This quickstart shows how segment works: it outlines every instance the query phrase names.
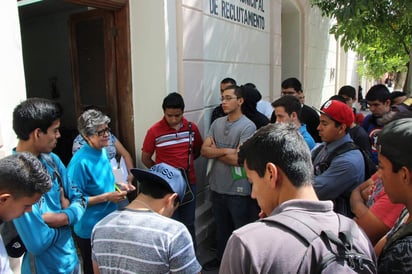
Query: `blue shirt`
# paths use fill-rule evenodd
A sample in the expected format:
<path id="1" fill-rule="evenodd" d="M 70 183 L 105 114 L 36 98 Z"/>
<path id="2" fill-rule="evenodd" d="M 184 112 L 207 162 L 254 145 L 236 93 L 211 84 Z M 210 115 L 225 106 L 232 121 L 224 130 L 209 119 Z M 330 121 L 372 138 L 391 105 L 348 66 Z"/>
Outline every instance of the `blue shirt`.
<path id="1" fill-rule="evenodd" d="M 114 185 L 115 181 L 111 165 L 107 156 L 105 147 L 100 150 L 93 148 L 87 143 L 74 154 L 68 166 L 68 176 L 84 195 L 87 201 L 89 196 L 96 196 L 105 193 L 115 191 Z M 87 207 L 82 219 L 74 225 L 74 231 L 77 236 L 84 239 L 90 239 L 94 225 L 104 217 L 113 211 L 117 209 L 117 205 L 109 201 Z"/>
<path id="2" fill-rule="evenodd" d="M 352 190 L 364 181 L 365 169 L 364 161 L 362 153 L 358 150 L 351 150 L 337 156 L 332 160 L 328 169 L 319 175 L 315 175 L 314 180 L 314 187 L 319 199 L 322 200 L 333 200 L 335 204 L 335 211 L 340 213 L 346 209 L 350 210 L 349 199 Z M 344 137 L 338 140 L 327 144 L 323 143 L 326 147 L 328 155 L 329 154 L 338 147 L 344 143 L 352 141 L 348 133 Z M 320 157 L 321 151 L 313 162 L 314 168 L 321 161 Z"/>
<path id="3" fill-rule="evenodd" d="M 83 197 L 77 189 L 73 188 L 66 175 L 66 168 L 57 155 L 51 153 L 49 154 L 42 154 L 39 158 L 50 174 L 52 179 L 52 188 L 40 198 L 38 202 L 32 206 L 32 211 L 24 213 L 21 217 L 13 220 L 15 227 L 28 251 L 34 258 L 35 267 L 36 273 L 71 273 L 79 264 L 76 248 L 72 236 L 72 232 L 70 226 L 65 226 L 57 228 L 51 228 L 42 220 L 42 214 L 49 212 L 53 212 L 58 213 L 63 212 L 68 215 L 70 224 L 77 222 L 82 216 L 85 210 L 86 205 Z M 60 184 L 58 176 L 54 173 L 58 171 L 66 196 L 72 202 L 68 209 L 62 209 L 60 201 Z M 22 273 L 31 273 L 30 258 L 30 254 L 25 253 L 22 264 Z"/>
<path id="4" fill-rule="evenodd" d="M 299 130 L 303 137 L 305 141 L 308 145 L 310 150 L 312 150 L 314 148 L 315 144 L 315 142 L 313 138 L 307 130 L 306 125 L 302 123 L 299 129 Z"/>

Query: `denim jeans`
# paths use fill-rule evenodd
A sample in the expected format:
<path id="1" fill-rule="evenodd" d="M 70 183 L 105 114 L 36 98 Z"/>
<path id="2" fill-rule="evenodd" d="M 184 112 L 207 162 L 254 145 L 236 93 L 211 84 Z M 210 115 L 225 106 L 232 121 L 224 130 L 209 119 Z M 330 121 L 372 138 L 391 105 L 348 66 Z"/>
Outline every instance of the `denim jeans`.
<path id="1" fill-rule="evenodd" d="M 212 191 L 211 196 L 213 214 L 215 218 L 216 226 L 216 255 L 219 260 L 221 260 L 227 242 L 231 234 L 234 230 L 239 228 L 258 219 L 259 208 L 256 201 L 249 196 L 232 195 L 222 194 Z"/>
<path id="2" fill-rule="evenodd" d="M 172 217 L 174 219 L 181 222 L 186 226 L 190 233 L 193 241 L 193 245 L 196 250 L 196 240 L 195 223 L 195 219 L 196 199 L 197 189 L 195 184 L 190 184 L 191 188 L 193 193 L 194 193 L 195 199 L 189 203 L 186 204 L 178 207 L 178 208 L 174 213 Z"/>

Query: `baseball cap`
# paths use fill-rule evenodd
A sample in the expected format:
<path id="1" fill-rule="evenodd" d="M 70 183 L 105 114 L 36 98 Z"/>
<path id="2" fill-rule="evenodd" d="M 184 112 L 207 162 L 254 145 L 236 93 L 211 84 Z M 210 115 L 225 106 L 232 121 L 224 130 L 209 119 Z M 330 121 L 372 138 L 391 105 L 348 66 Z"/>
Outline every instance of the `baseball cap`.
<path id="1" fill-rule="evenodd" d="M 403 118 L 397 119 L 385 125 L 382 130 L 378 133 L 377 142 L 377 150 L 383 155 L 387 158 L 392 161 L 408 167 L 412 169 L 412 141 L 412 117 L 410 116 L 407 118 Z"/>
<path id="2" fill-rule="evenodd" d="M 131 169 L 132 174 L 137 180 L 141 181 L 143 180 L 152 182 L 159 183 L 169 188 L 174 192 L 178 194 L 178 197 L 181 203 L 183 200 L 186 188 L 186 182 L 180 170 L 165 163 L 161 163 L 153 166 L 149 169 L 143 169 L 135 168 Z"/>
<path id="3" fill-rule="evenodd" d="M 354 121 L 354 115 L 353 111 L 349 106 L 342 102 L 335 100 L 328 100 L 328 101 L 324 103 L 320 110 L 313 107 L 314 109 L 327 116 L 331 119 L 343 124 L 344 124 L 349 128 Z"/>

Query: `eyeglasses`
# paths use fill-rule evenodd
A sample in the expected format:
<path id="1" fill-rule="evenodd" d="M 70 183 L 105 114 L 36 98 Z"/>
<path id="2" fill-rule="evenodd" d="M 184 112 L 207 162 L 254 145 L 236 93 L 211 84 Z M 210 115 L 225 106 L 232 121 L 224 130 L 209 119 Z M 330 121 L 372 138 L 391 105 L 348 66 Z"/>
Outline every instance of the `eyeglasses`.
<path id="1" fill-rule="evenodd" d="M 111 130 L 109 127 L 107 127 L 101 130 L 97 131 L 96 130 L 96 134 L 100 137 L 104 136 L 105 134 L 109 134 Z"/>
<path id="2" fill-rule="evenodd" d="M 225 101 L 229 101 L 234 99 L 238 99 L 238 97 L 226 96 L 222 97 L 221 96 L 221 101 L 224 102 Z"/>

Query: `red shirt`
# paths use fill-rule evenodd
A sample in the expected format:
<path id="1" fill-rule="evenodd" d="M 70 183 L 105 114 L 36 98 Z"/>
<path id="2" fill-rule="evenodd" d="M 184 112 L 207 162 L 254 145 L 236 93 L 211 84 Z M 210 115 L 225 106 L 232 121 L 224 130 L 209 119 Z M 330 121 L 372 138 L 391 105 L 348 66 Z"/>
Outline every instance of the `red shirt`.
<path id="1" fill-rule="evenodd" d="M 183 116 L 181 126 L 178 130 L 170 127 L 164 118 L 156 123 L 147 131 L 143 144 L 142 151 L 151 154 L 156 153 L 155 160 L 155 164 L 162 163 L 166 163 L 172 166 L 187 169 L 188 167 L 189 143 L 189 129 L 188 122 Z M 199 154 L 203 141 L 196 123 L 191 122 L 192 130 L 191 138 L 192 146 L 189 180 L 193 185 L 196 181 L 194 169 L 194 154 L 199 155 Z"/>

